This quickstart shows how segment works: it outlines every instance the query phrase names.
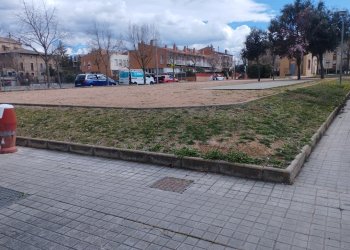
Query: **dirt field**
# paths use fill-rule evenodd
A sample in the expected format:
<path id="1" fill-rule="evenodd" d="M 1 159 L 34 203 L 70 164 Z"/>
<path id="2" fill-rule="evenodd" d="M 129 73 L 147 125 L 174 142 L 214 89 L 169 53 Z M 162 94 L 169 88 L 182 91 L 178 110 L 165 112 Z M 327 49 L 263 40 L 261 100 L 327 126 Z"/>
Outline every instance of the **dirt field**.
<path id="1" fill-rule="evenodd" d="M 192 82 L 171 83 L 141 86 L 143 85 L 101 87 L 60 89 L 0 92 L 0 103 L 17 103 L 40 104 L 74 105 L 93 106 L 116 107 L 139 108 L 174 107 L 199 106 L 208 105 L 219 105 L 239 103 L 256 99 L 264 96 L 273 94 L 277 90 L 234 90 L 207 90 L 208 87 L 247 83 L 252 81 L 232 80 L 226 81 Z"/>

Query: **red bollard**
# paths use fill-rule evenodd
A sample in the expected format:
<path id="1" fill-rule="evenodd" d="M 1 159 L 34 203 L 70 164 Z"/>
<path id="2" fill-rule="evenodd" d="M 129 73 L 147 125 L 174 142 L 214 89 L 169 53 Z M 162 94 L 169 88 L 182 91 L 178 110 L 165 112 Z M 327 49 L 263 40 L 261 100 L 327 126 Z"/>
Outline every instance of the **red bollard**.
<path id="1" fill-rule="evenodd" d="M 16 115 L 14 110 L 14 106 L 7 104 L 0 104 L 0 154 L 8 153 L 12 153 L 17 151 L 16 146 L 16 128 L 17 124 Z"/>

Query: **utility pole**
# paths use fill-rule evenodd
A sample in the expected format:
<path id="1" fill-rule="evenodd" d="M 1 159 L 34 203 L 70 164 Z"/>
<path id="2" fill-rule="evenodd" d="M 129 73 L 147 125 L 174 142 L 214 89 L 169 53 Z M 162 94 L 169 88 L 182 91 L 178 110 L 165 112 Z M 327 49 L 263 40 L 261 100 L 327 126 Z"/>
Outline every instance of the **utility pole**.
<path id="1" fill-rule="evenodd" d="M 155 39 L 156 53 L 156 81 L 158 84 L 158 53 L 157 52 L 158 48 L 157 41 L 159 40 Z"/>
<path id="2" fill-rule="evenodd" d="M 341 18 L 342 24 L 341 36 L 340 53 L 340 68 L 339 83 L 342 84 L 342 76 L 343 60 L 343 47 L 344 31 L 344 16 L 345 16 L 347 12 L 345 11 L 340 11 L 338 12 Z"/>

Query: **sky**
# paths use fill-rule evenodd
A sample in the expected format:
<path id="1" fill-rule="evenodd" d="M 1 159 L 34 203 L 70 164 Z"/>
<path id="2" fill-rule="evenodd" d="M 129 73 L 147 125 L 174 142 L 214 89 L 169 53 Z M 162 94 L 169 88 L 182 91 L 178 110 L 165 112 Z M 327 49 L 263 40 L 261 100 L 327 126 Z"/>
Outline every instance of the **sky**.
<path id="1" fill-rule="evenodd" d="M 215 49 L 222 52 L 226 49 L 232 54 L 238 56 L 244 42 L 252 27 L 266 29 L 271 19 L 279 14 L 284 5 L 294 1 L 291 0 L 174 0 L 56 0 L 45 0 L 48 7 L 55 7 L 60 27 L 67 35 L 64 41 L 70 54 L 87 53 L 90 34 L 94 21 L 110 28 L 114 34 L 126 37 L 129 24 L 141 24 L 145 23 L 155 25 L 160 35 L 160 45 L 166 45 L 170 46 L 175 43 L 178 47 L 187 46 L 191 48 L 201 48 L 212 44 Z M 4 36 L 9 32 L 14 33 L 19 29 L 17 15 L 22 11 L 22 0 L 1 0 L 0 11 L 1 22 L 0 31 Z M 325 0 L 326 6 L 332 9 L 350 9 L 350 0 Z M 28 2 L 32 2 L 38 6 L 42 6 L 43 0 L 24 0 Z M 318 0 L 313 0 L 316 4 Z"/>

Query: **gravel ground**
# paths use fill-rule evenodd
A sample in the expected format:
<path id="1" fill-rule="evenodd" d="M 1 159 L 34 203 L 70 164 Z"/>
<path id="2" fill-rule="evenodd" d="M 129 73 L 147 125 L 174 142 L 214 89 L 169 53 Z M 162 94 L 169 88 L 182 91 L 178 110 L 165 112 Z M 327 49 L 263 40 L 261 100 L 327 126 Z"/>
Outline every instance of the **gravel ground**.
<path id="1" fill-rule="evenodd" d="M 215 90 L 205 89 L 212 87 L 246 83 L 253 82 L 244 80 L 229 80 L 225 81 L 187 82 L 161 84 L 141 86 L 143 85 L 80 88 L 58 89 L 0 92 L 0 103 L 17 103 L 40 104 L 73 105 L 93 106 L 114 107 L 139 108 L 176 107 L 234 104 L 253 100 L 265 96 L 273 94 L 276 91 L 270 90 Z"/>

